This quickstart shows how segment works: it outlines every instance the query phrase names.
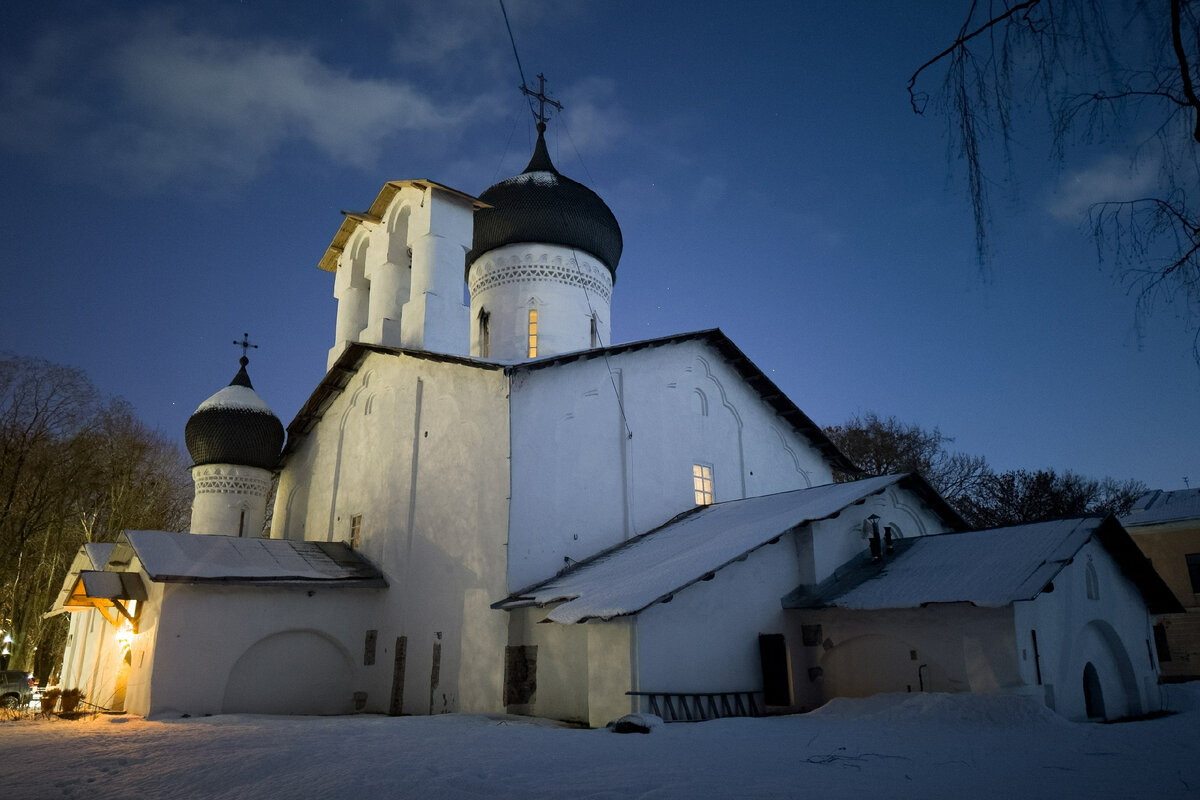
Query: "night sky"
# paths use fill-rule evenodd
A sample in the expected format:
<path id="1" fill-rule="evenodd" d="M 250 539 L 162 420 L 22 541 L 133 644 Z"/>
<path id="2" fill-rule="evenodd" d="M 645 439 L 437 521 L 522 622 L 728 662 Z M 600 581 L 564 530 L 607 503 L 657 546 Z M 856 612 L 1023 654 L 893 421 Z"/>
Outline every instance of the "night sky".
<path id="1" fill-rule="evenodd" d="M 613 332 L 616 343 L 720 326 L 812 419 L 825 426 L 868 411 L 939 429 L 962 451 L 986 456 L 995 469 L 1053 467 L 1095 477 L 1135 478 L 1165 490 L 1200 484 L 1199 368 L 1184 321 L 1167 306 L 1138 330 L 1130 290 L 1097 260 L 1081 211 L 1131 184 L 1122 146 L 1091 146 L 1058 167 L 1044 129 L 1032 125 L 1015 144 L 1012 174 L 994 173 L 992 260 L 980 269 L 962 166 L 948 147 L 945 118 L 913 115 L 904 86 L 913 69 L 949 43 L 966 2 L 528 2 L 507 0 L 525 78 L 546 74 L 549 93 L 565 107 L 549 121 L 548 144 L 559 171 L 597 190 L 617 215 L 626 240 L 613 294 Z M 235 375 L 243 330 L 258 344 L 249 367 L 256 388 L 286 425 L 321 379 L 334 330 L 333 276 L 315 267 L 348 210 L 365 210 L 386 180 L 429 179 L 472 194 L 525 168 L 537 133 L 496 0 L 167 3 L 5 4 L 0 13 L 0 153 L 4 289 L 0 299 L 0 349 L 84 369 L 102 393 L 125 396 L 143 420 L 181 442 L 187 416 Z"/>

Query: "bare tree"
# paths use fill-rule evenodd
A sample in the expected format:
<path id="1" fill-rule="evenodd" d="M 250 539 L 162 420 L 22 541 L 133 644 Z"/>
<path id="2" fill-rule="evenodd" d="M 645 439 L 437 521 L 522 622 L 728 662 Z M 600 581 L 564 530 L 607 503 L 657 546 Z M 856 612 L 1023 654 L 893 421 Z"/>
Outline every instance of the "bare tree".
<path id="1" fill-rule="evenodd" d="M 124 400 L 103 401 L 82 372 L 36 359 L 0 356 L 0 623 L 13 634 L 11 665 L 27 668 L 33 664 L 35 648 L 39 670 L 52 663 L 61 651 L 63 632 L 62 619 L 42 620 L 42 615 L 49 607 L 80 544 L 91 541 L 112 541 L 124 528 L 184 529 L 191 499 L 186 460 L 176 444 L 140 423 Z"/>
<path id="2" fill-rule="evenodd" d="M 954 441 L 936 429 L 929 430 L 872 413 L 854 416 L 844 424 L 825 428 L 826 435 L 853 461 L 871 475 L 918 472 L 975 528 L 987 528 L 1082 515 L 1127 513 L 1136 499 L 1148 490 L 1145 484 L 1137 480 L 1089 479 L 1068 471 L 1059 474 L 1053 469 L 992 472 L 984 457 L 949 451 L 946 446 Z M 836 475 L 837 480 L 850 480 L 857 476 Z"/>
<path id="3" fill-rule="evenodd" d="M 973 493 L 962 500 L 958 509 L 978 528 L 997 527 L 1094 514 L 1125 514 L 1147 487 L 1139 481 L 1116 481 L 1110 478 L 1099 480 L 1085 478 L 1069 471 L 1060 474 L 1051 468 L 1037 471 L 1016 470 L 990 474 L 980 482 Z"/>
<path id="4" fill-rule="evenodd" d="M 1178 304 L 1193 335 L 1194 354 L 1200 362 L 1200 130 L 1200 106 L 1194 70 L 1200 59 L 1200 20 L 1190 0 L 971 0 L 954 41 L 917 68 L 907 83 L 913 110 L 920 115 L 931 107 L 947 116 L 955 152 L 965 163 L 980 265 L 989 261 L 989 185 L 996 180 L 997 161 L 1008 170 L 1019 121 L 1050 127 L 1053 154 L 1062 164 L 1071 146 L 1103 144 L 1121 150 L 1127 160 L 1127 195 L 1095 197 L 1088 214 L 1100 260 L 1110 260 L 1117 274 L 1137 296 L 1135 319 L 1139 327 L 1149 313 L 1165 304 Z M 932 93 L 922 88 L 938 72 L 942 76 L 940 88 Z"/>
<path id="5" fill-rule="evenodd" d="M 902 423 L 894 417 L 882 418 L 871 411 L 861 416 L 855 415 L 841 425 L 826 428 L 825 432 L 852 461 L 870 474 L 880 475 L 902 472 L 919 472 L 953 505 L 959 498 L 969 494 L 988 471 L 986 460 L 982 457 L 948 451 L 946 446 L 953 442 L 953 438 L 944 435 L 936 428 L 930 431 L 913 424 Z"/>

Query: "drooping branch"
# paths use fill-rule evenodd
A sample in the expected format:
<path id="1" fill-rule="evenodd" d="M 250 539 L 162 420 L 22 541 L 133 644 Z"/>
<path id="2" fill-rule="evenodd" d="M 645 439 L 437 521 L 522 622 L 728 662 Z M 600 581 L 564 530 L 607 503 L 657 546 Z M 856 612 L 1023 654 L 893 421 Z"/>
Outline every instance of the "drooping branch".
<path id="1" fill-rule="evenodd" d="M 928 68 L 965 46 L 966 43 L 997 25 L 1009 19 L 1020 12 L 1026 11 L 1040 4 L 1043 0 L 1027 0 L 1010 8 L 1004 13 L 989 20 L 979 27 L 970 32 L 961 31 L 955 41 L 942 51 L 918 67 L 910 77 L 907 84 L 911 104 L 915 113 L 923 114 L 924 106 L 918 106 L 916 94 L 914 88 L 919 76 Z"/>

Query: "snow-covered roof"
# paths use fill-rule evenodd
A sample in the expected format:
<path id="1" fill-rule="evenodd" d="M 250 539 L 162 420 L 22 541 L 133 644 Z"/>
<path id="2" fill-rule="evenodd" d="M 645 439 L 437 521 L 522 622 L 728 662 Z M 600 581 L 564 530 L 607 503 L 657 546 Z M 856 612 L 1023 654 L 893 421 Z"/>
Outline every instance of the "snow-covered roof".
<path id="1" fill-rule="evenodd" d="M 1088 541 L 1095 537 L 1116 560 L 1123 573 L 1138 585 L 1154 614 L 1172 610 L 1178 603 L 1115 518 L 1088 517 L 1029 524 L 1005 528 L 917 537 L 896 542 L 896 553 L 874 564 L 866 554 L 852 561 L 819 585 L 801 587 L 784 599 L 785 608 L 842 608 L 860 610 L 921 607 L 932 603 L 968 603 L 982 607 L 1005 607 L 1017 601 L 1032 600 L 1042 593 Z"/>
<path id="2" fill-rule="evenodd" d="M 271 410 L 252 387 L 238 385 L 230 385 L 221 389 L 199 405 L 196 412 L 212 409 L 243 410 L 256 411 L 271 414 Z"/>
<path id="3" fill-rule="evenodd" d="M 1171 491 L 1155 490 L 1145 493 L 1136 501 L 1128 514 L 1120 519 L 1125 528 L 1130 528 L 1191 520 L 1196 521 L 1200 526 L 1200 489 L 1189 489 Z"/>
<path id="4" fill-rule="evenodd" d="M 80 547 L 64 579 L 57 596 L 49 611 L 45 612 L 44 617 L 50 617 L 67 611 L 66 604 L 82 572 L 88 570 L 103 570 L 115 546 L 115 543 L 86 543 Z"/>
<path id="5" fill-rule="evenodd" d="M 635 614 L 764 545 L 777 541 L 782 534 L 814 521 L 835 516 L 843 510 L 912 476 L 892 475 L 718 503 L 689 510 L 660 527 L 577 564 L 552 579 L 517 592 L 492 607 L 504 609 L 559 603 L 547 616 L 553 622 L 567 623 Z"/>
<path id="6" fill-rule="evenodd" d="M 362 556 L 342 542 L 319 542 L 250 538 L 155 531 L 126 531 L 122 535 L 132 548 L 151 580 L 158 582 L 263 584 L 308 583 L 365 587 L 387 586 L 381 573 Z"/>

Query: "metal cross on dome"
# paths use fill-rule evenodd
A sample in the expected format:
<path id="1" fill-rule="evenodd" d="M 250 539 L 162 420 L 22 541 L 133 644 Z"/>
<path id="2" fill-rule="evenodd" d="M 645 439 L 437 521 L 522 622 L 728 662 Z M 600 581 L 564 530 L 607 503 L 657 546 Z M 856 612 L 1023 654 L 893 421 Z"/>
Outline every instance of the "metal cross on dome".
<path id="1" fill-rule="evenodd" d="M 258 349 L 258 345 L 254 344 L 251 344 L 248 338 L 248 333 L 244 332 L 242 341 L 234 340 L 233 343 L 242 347 L 243 353 L 241 359 L 243 363 L 243 367 L 248 362 L 247 353 L 248 349 Z"/>
<path id="2" fill-rule="evenodd" d="M 560 111 L 564 108 L 560 103 L 547 97 L 544 91 L 546 80 L 544 74 L 538 73 L 539 85 L 539 90 L 535 92 L 522 83 L 521 89 L 522 93 L 538 100 L 539 104 L 538 110 L 535 114 L 535 118 L 540 126 L 544 127 L 548 117 L 545 112 L 545 107 L 547 104 Z"/>

